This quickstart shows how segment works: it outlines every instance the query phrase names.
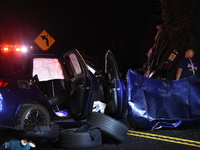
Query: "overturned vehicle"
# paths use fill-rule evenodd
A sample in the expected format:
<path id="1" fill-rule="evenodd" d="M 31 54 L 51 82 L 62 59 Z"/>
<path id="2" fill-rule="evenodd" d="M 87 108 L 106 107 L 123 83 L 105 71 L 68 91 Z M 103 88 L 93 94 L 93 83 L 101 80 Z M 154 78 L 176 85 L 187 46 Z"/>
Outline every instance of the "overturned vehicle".
<path id="1" fill-rule="evenodd" d="M 127 94 L 129 114 L 128 116 L 130 125 L 130 127 L 137 128 L 142 128 L 149 129 L 153 130 L 163 128 L 192 127 L 199 126 L 200 122 L 199 104 L 200 96 L 199 92 L 200 90 L 200 79 L 199 74 L 194 75 L 189 77 L 176 80 L 177 63 L 181 58 L 182 52 L 181 50 L 171 49 L 169 47 L 170 41 L 168 33 L 165 30 L 164 26 L 158 25 L 157 27 L 158 31 L 155 37 L 153 46 L 149 50 L 147 55 L 148 59 L 144 66 L 141 70 L 128 70 L 126 78 L 127 88 Z"/>
<path id="2" fill-rule="evenodd" d="M 157 25 L 156 27 L 158 30 L 156 35 L 154 39 L 154 43 L 152 47 L 149 50 L 147 54 L 148 58 L 146 63 L 144 65 L 142 75 L 146 76 L 146 77 L 158 79 L 163 80 L 171 80 L 175 79 L 176 64 L 180 58 L 180 54 L 178 50 L 174 49 L 170 49 L 169 46 L 170 42 L 171 42 L 168 34 L 166 31 L 164 26 L 162 25 Z"/>

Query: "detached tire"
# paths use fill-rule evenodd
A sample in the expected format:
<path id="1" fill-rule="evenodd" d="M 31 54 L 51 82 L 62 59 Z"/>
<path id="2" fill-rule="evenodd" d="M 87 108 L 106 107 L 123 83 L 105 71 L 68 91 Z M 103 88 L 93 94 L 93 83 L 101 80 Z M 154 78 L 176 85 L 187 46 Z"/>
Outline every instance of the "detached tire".
<path id="1" fill-rule="evenodd" d="M 98 126 L 104 134 L 112 138 L 116 141 L 119 142 L 124 142 L 126 135 L 127 137 L 128 128 L 127 126 L 115 119 L 111 117 L 101 113 L 97 112 L 92 112 L 88 117 L 87 124 L 91 126 Z"/>
<path id="2" fill-rule="evenodd" d="M 84 125 L 77 129 L 65 129 L 61 131 L 59 141 L 59 146 L 63 148 L 86 148 L 97 147 L 101 145 L 102 143 L 102 137 L 100 129 L 98 127 L 94 126 L 93 126 Z"/>

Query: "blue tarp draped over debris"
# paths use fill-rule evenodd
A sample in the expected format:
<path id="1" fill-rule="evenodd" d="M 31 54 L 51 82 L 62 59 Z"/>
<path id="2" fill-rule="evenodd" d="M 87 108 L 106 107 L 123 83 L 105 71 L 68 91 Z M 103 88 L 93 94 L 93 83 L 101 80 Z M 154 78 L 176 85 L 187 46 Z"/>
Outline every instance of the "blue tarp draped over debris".
<path id="1" fill-rule="evenodd" d="M 190 125 L 197 125 L 200 121 L 200 76 L 193 76 L 179 80 L 165 81 L 167 80 L 159 80 L 145 77 L 137 73 L 132 70 L 128 70 L 127 75 L 127 86 L 128 106 L 129 112 L 128 119 L 131 125 L 136 125 L 140 127 L 153 130 L 161 128 L 169 128 L 182 127 Z"/>

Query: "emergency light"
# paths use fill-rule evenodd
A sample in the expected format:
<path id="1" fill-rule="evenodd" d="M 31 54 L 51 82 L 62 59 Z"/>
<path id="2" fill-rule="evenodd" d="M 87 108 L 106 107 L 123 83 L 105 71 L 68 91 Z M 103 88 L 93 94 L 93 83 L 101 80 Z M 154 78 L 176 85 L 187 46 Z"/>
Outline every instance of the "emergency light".
<path id="1" fill-rule="evenodd" d="M 28 47 L 27 46 L 15 45 L 2 45 L 0 46 L 1 48 L 2 53 L 15 52 L 21 52 L 26 53 L 28 51 Z"/>

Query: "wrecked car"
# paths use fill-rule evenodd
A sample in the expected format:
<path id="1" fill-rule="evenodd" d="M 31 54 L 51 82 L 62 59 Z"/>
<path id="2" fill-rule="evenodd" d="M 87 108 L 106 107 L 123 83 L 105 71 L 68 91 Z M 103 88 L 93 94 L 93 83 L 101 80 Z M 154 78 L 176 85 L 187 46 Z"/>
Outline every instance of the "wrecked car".
<path id="1" fill-rule="evenodd" d="M 111 51 L 107 51 L 105 58 L 105 71 L 98 70 L 90 63 L 85 61 L 77 49 L 66 52 L 61 57 L 53 54 L 33 54 L 23 53 L 16 51 L 12 53 L 8 52 L 8 48 L 4 50 L 2 47 L 1 51 L 0 64 L 1 71 L 0 76 L 0 126 L 3 127 L 10 128 L 21 131 L 21 130 L 25 131 L 26 129 L 31 130 L 38 126 L 47 126 L 53 124 L 57 124 L 61 128 L 70 128 L 79 127 L 86 123 L 88 114 L 94 111 L 100 111 L 117 119 L 125 118 L 127 103 L 125 99 L 125 83 L 120 77 L 118 68 Z M 98 105 L 102 105 L 101 110 L 97 109 Z"/>

